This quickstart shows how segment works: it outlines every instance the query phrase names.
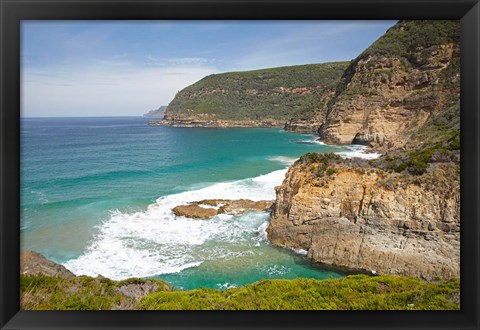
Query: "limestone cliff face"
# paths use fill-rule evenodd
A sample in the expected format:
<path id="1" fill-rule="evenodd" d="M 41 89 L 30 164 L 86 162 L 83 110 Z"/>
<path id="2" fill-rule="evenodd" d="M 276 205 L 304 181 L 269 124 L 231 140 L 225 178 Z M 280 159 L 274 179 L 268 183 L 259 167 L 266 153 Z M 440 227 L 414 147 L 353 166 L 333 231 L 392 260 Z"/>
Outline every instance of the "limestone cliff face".
<path id="1" fill-rule="evenodd" d="M 431 116 L 456 102 L 460 96 L 459 43 L 459 21 L 401 21 L 396 25 L 352 62 L 343 75 L 336 94 L 328 104 L 323 121 L 319 129 L 320 138 L 329 143 L 338 144 L 363 144 L 386 149 L 400 147 L 409 139 L 408 132 L 423 125 Z"/>
<path id="2" fill-rule="evenodd" d="M 336 165 L 326 174 L 318 175 L 318 164 L 304 164 L 298 163 L 290 168 L 282 185 L 276 188 L 276 200 L 273 206 L 270 224 L 267 231 L 270 240 L 277 245 L 308 250 L 308 257 L 315 262 L 358 270 L 374 271 L 380 274 L 394 274 L 420 277 L 428 280 L 458 278 L 460 274 L 460 209 L 458 177 L 450 165 L 438 165 L 435 170 L 416 177 L 395 173 L 390 173 L 374 168 L 362 168 Z"/>

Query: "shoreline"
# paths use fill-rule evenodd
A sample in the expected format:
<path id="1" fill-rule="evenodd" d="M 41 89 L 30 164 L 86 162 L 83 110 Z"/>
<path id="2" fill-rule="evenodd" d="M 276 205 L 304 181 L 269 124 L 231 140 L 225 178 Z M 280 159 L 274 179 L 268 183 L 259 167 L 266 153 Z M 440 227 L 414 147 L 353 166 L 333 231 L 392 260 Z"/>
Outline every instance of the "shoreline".
<path id="1" fill-rule="evenodd" d="M 131 233 L 134 233 L 134 236 L 150 239 L 150 234 L 145 234 L 141 232 L 137 233 L 134 228 L 131 228 L 135 222 L 139 225 L 145 222 L 145 228 L 149 228 L 149 230 L 157 230 L 160 234 L 169 228 L 159 228 L 155 223 L 152 229 L 152 222 L 146 221 L 149 219 L 143 219 L 146 217 L 153 219 L 157 219 L 161 217 L 165 218 L 164 213 L 165 203 L 169 203 L 173 207 L 193 201 L 201 200 L 200 196 L 190 197 L 185 196 L 185 202 L 179 194 L 192 194 L 198 190 L 213 188 L 214 184 L 210 184 L 207 187 L 189 188 L 186 192 L 165 196 L 161 194 L 157 195 L 157 201 L 149 204 L 147 207 L 140 212 L 130 212 L 126 211 L 122 212 L 115 212 L 115 214 L 111 214 L 98 228 L 105 229 L 105 236 L 102 231 L 100 235 L 105 237 L 105 240 L 98 236 L 93 237 L 95 242 L 101 244 L 107 243 L 110 244 L 116 244 L 120 242 Z M 222 190 L 222 194 L 217 196 L 204 195 L 205 197 L 224 198 L 225 190 L 225 185 L 231 186 L 238 181 L 245 181 L 240 188 L 244 188 L 243 185 L 248 186 L 250 185 L 249 181 L 259 182 L 261 185 L 265 185 L 267 177 L 275 176 L 274 172 L 280 171 L 284 172 L 276 178 L 272 178 L 275 182 L 267 185 L 272 186 L 269 188 L 267 196 L 263 197 L 250 196 L 252 200 L 260 199 L 264 199 L 268 196 L 272 197 L 268 199 L 274 199 L 275 195 L 274 186 L 281 184 L 284 179 L 285 173 L 287 170 L 287 165 L 291 165 L 299 157 L 290 157 L 275 156 L 273 157 L 268 157 L 267 160 L 274 160 L 284 165 L 281 169 L 272 171 L 266 170 L 267 173 L 256 176 L 246 177 L 245 179 L 230 181 L 219 181 L 220 185 L 213 190 Z M 81 259 L 82 266 L 80 263 L 76 263 L 76 268 L 72 269 L 75 273 L 82 274 L 96 275 L 98 273 L 114 279 L 120 279 L 107 273 L 103 273 L 102 268 L 95 269 L 98 260 L 99 261 L 108 260 L 108 255 L 109 251 L 105 250 L 105 253 L 95 254 L 93 253 L 95 248 L 89 244 L 87 244 L 87 248 L 92 247 L 92 251 L 82 251 L 78 257 L 74 257 L 73 259 L 79 259 L 81 257 L 91 253 L 90 258 Z M 309 134 L 305 138 L 301 138 L 297 140 L 309 140 L 308 143 L 313 145 L 309 148 L 319 152 L 327 152 L 322 150 L 322 143 L 312 142 L 318 138 L 313 134 Z M 93 273 L 87 273 L 82 270 L 78 272 L 78 266 L 85 270 L 87 265 L 89 264 L 93 266 Z M 125 277 L 132 276 L 144 276 L 145 274 L 141 272 L 137 273 L 137 272 L 128 274 L 128 268 Z M 122 264 L 121 260 L 118 264 L 115 260 L 112 268 L 116 268 Z M 173 230 L 183 236 L 185 229 Z M 143 253 L 142 253 L 131 259 L 141 260 Z M 145 268 L 133 266 L 131 269 L 139 270 L 143 271 Z M 60 260 L 66 266 L 73 258 L 69 258 L 70 259 L 64 261 Z M 174 198 L 178 197 L 182 200 L 176 201 L 170 200 L 170 196 Z M 258 277 L 269 278 L 263 275 L 263 269 L 262 272 L 258 274 Z M 237 194 L 229 198 L 241 198 Z M 180 246 L 176 243 L 172 243 L 172 246 L 176 247 Z M 268 220 L 268 214 L 265 212 L 265 220 Z M 155 254 L 161 255 L 162 251 L 155 252 Z M 261 188 L 262 194 L 265 192 L 265 189 Z M 259 223 L 258 226 L 265 225 L 264 223 Z M 187 264 L 193 267 L 197 264 Z M 177 268 L 178 265 L 172 265 L 173 268 Z M 137 214 L 140 220 L 133 215 Z M 282 145 L 286 144 L 282 139 Z M 202 231 L 209 230 L 204 228 L 203 227 Z M 115 257 L 112 260 L 121 259 Z M 155 273 L 151 273 L 147 275 L 151 276 Z M 172 253 L 167 254 L 174 257 Z M 276 131 L 278 129 L 272 129 L 272 131 Z M 183 227 L 188 229 L 188 225 Z M 178 238 L 180 235 L 174 234 Z M 163 200 L 162 196 L 167 198 Z M 198 271 L 204 271 L 203 268 Z M 167 211 L 169 214 L 171 209 Z M 240 195 L 243 196 L 243 191 Z M 169 273 L 176 273 L 174 272 L 166 272 Z M 296 141 L 300 144 L 302 142 Z M 203 235 L 199 238 L 202 239 Z M 272 181 L 269 178 L 268 181 Z M 149 269 L 145 269 L 146 272 Z"/>
<path id="2" fill-rule="evenodd" d="M 251 120 L 245 121 L 219 120 L 203 120 L 191 119 L 179 120 L 159 119 L 157 120 L 149 120 L 147 124 L 149 126 L 158 126 L 182 128 L 221 128 L 225 129 L 234 128 L 277 128 L 287 132 L 301 134 L 309 134 L 315 136 L 315 139 L 311 142 L 321 145 L 336 147 L 349 147 L 359 149 L 363 149 L 361 153 L 357 153 L 359 158 L 371 159 L 380 157 L 382 153 L 375 152 L 378 151 L 371 146 L 360 144 L 330 144 L 320 140 L 318 133 L 314 130 L 298 128 L 289 122 L 269 121 L 255 121 Z M 366 155 L 373 154 L 372 158 L 363 157 L 359 154 L 364 154 Z"/>
<path id="3" fill-rule="evenodd" d="M 250 120 L 233 121 L 229 120 L 205 120 L 191 119 L 173 120 L 164 119 L 160 120 L 149 120 L 147 125 L 152 126 L 167 126 L 174 127 L 197 128 L 284 128 L 285 124 L 283 122 L 271 120 L 260 121 Z"/>
<path id="4" fill-rule="evenodd" d="M 194 230 L 192 234 L 201 236 L 182 239 L 189 241 L 205 240 L 204 235 L 199 234 L 207 228 L 215 225 L 208 220 L 198 220 L 180 217 L 174 211 L 180 206 L 198 203 L 198 201 L 209 199 L 222 199 L 229 198 L 233 200 L 243 199 L 249 199 L 253 201 L 275 200 L 275 187 L 282 184 L 290 167 L 299 158 L 280 161 L 286 166 L 282 169 L 276 170 L 256 176 L 238 180 L 217 182 L 203 188 L 190 190 L 170 195 L 160 196 L 144 210 L 132 213 L 117 212 L 107 221 L 102 225 L 99 236 L 92 241 L 92 245 L 80 256 L 62 263 L 66 267 L 74 272 L 92 276 L 99 274 L 117 280 L 134 276 L 144 278 L 162 275 L 169 275 L 181 272 L 190 268 L 200 267 L 203 261 L 197 261 L 185 264 L 179 264 L 169 270 L 163 269 L 159 274 L 144 270 L 144 273 L 131 273 L 122 277 L 118 273 L 122 269 L 108 270 L 87 270 L 86 265 L 97 265 L 99 260 L 119 259 L 119 265 L 126 261 L 108 249 L 98 251 L 92 247 L 96 244 L 103 246 L 109 242 L 113 243 L 117 239 L 121 239 L 122 235 L 118 233 L 119 227 L 129 231 L 135 230 L 127 223 L 137 222 L 137 224 L 143 223 L 147 227 L 152 226 L 151 220 L 162 216 L 165 220 L 165 224 L 155 224 L 155 229 L 161 233 L 173 231 L 182 234 L 181 226 L 195 226 L 200 232 Z M 351 151 L 339 151 L 346 158 L 356 157 L 369 159 L 360 146 Z M 268 245 L 273 245 L 271 241 L 267 236 L 265 223 L 260 224 L 264 232 L 260 233 Z M 310 258 L 305 257 L 305 252 L 286 248 L 307 261 L 311 262 Z M 215 221 L 226 224 L 224 217 L 234 216 L 226 214 L 215 215 Z M 349 269 L 348 273 L 354 274 L 366 272 L 362 269 Z M 254 182 L 259 186 L 251 187 L 243 185 L 250 181 Z M 270 215 L 266 212 L 261 212 L 267 216 L 270 223 Z M 339 266 L 338 269 L 345 273 L 345 268 Z M 134 269 L 143 269 L 139 263 Z M 153 258 L 151 263 L 155 263 L 156 258 Z M 139 237 L 145 236 L 138 233 Z M 178 244 L 183 244 L 181 240 Z"/>

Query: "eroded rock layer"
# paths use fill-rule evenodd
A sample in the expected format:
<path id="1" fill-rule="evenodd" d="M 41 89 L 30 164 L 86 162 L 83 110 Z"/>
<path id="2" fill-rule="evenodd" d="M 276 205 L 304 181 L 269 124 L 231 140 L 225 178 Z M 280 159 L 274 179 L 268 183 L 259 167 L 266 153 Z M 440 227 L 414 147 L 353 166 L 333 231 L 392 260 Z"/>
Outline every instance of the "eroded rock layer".
<path id="1" fill-rule="evenodd" d="M 458 101 L 460 93 L 460 26 L 459 21 L 400 21 L 352 62 L 343 75 L 340 83 L 336 89 L 336 94 L 329 103 L 325 112 L 325 117 L 319 130 L 320 137 L 326 142 L 336 144 L 363 144 L 385 149 L 400 147 L 408 141 L 408 132 L 423 125 L 433 115 Z"/>
<path id="2" fill-rule="evenodd" d="M 381 274 L 395 274 L 419 277 L 428 280 L 458 278 L 460 274 L 460 210 L 458 170 L 453 164 L 438 164 L 429 172 L 419 176 L 413 176 L 401 173 L 390 173 L 374 167 L 347 166 L 341 161 L 325 169 L 322 164 L 300 161 L 290 168 L 282 185 L 276 188 L 276 200 L 273 206 L 271 221 L 267 231 L 270 240 L 277 245 L 308 250 L 308 256 L 315 262 L 357 270 L 372 271 Z"/>

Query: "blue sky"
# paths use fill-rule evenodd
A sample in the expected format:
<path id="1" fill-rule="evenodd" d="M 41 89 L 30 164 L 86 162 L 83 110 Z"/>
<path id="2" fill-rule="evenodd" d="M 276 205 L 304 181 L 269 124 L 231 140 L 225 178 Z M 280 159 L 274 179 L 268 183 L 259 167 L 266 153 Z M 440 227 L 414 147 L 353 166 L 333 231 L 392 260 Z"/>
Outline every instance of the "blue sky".
<path id="1" fill-rule="evenodd" d="M 169 103 L 178 91 L 209 74 L 233 71 L 241 71 L 272 67 L 347 60 L 354 58 L 392 26 L 397 21 L 117 21 L 23 21 L 21 27 L 21 114 L 27 117 L 76 116 L 117 116 L 140 115 L 150 110 Z"/>

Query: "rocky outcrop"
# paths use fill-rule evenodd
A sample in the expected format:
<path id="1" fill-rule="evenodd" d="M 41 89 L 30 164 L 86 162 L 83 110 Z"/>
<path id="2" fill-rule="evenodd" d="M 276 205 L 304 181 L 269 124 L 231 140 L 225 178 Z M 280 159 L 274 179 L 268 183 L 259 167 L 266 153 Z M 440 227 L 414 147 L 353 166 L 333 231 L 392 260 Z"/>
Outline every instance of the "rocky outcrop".
<path id="1" fill-rule="evenodd" d="M 194 205 L 179 205 L 172 209 L 173 213 L 177 216 L 183 216 L 188 218 L 201 219 L 207 219 L 212 217 L 218 214 L 218 210 L 214 208 L 210 207 L 203 207 L 198 205 L 192 204 Z"/>
<path id="2" fill-rule="evenodd" d="M 136 306 L 144 296 L 160 291 L 172 291 L 172 288 L 164 282 L 156 280 L 130 279 L 118 283 L 115 289 L 115 293 L 119 294 L 124 299 L 120 299 L 114 309 L 123 310 L 132 310 L 136 308 Z"/>
<path id="3" fill-rule="evenodd" d="M 284 127 L 283 127 L 285 131 L 287 131 L 299 133 L 316 133 L 320 127 L 320 124 L 316 121 L 309 119 L 305 120 L 292 118 L 285 123 Z"/>
<path id="4" fill-rule="evenodd" d="M 77 276 L 68 270 L 64 266 L 47 259 L 39 253 L 32 251 L 25 251 L 20 254 L 20 274 L 23 278 L 23 282 L 20 302 L 23 309 L 50 309 L 45 307 L 54 304 L 60 304 L 53 309 L 72 309 L 73 301 L 77 304 L 92 304 L 93 309 L 131 310 L 136 308 L 142 297 L 160 291 L 171 291 L 172 289 L 166 282 L 154 279 L 145 279 L 132 278 L 121 281 L 114 281 L 99 275 L 95 279 L 88 276 Z M 35 277 L 39 275 L 43 275 L 66 279 L 62 280 L 36 282 Z M 95 306 L 93 301 L 100 297 L 104 299 L 105 306 Z M 51 301 L 53 292 L 60 293 L 61 299 L 55 298 L 55 302 Z M 32 281 L 35 285 L 28 286 Z"/>
<path id="5" fill-rule="evenodd" d="M 363 144 L 386 150 L 401 147 L 409 140 L 408 132 L 420 127 L 433 115 L 456 102 L 460 94 L 460 48 L 459 44 L 460 32 L 458 21 L 400 21 L 384 35 L 352 62 L 343 75 L 335 95 L 329 103 L 319 130 L 320 137 L 325 142 L 335 144 Z"/>
<path id="6" fill-rule="evenodd" d="M 32 275 L 41 274 L 45 275 L 58 277 L 63 278 L 71 278 L 76 276 L 63 266 L 45 258 L 45 257 L 38 253 L 33 251 L 25 251 L 20 254 L 20 274 L 25 275 Z"/>
<path id="7" fill-rule="evenodd" d="M 418 277 L 428 280 L 458 278 L 460 274 L 460 212 L 459 177 L 454 165 L 448 164 L 437 164 L 434 169 L 420 176 L 412 176 L 401 173 L 391 173 L 372 167 L 345 166 L 340 163 L 319 171 L 321 164 L 298 162 L 290 168 L 282 185 L 276 188 L 276 200 L 273 206 L 270 224 L 267 231 L 269 239 L 276 245 L 307 250 L 309 258 L 316 262 L 356 270 Z"/>
<path id="8" fill-rule="evenodd" d="M 172 209 L 175 215 L 180 216 L 197 219 L 208 219 L 219 214 L 223 214 L 240 215 L 248 211 L 263 211 L 261 212 L 269 211 L 272 205 L 272 201 L 254 201 L 246 199 L 235 200 L 213 199 L 209 199 L 190 203 L 186 205 L 179 205 Z"/>
<path id="9" fill-rule="evenodd" d="M 335 90 L 335 94 L 326 104 L 323 118 L 312 120 L 311 125 L 321 124 L 318 131 L 321 139 L 327 143 L 368 145 L 385 154 L 375 161 L 340 160 L 336 156 L 306 154 L 290 168 L 282 185 L 276 188 L 276 200 L 272 210 L 271 221 L 267 231 L 272 243 L 290 248 L 307 250 L 309 258 L 316 262 L 360 271 L 420 277 L 429 280 L 456 278 L 460 277 L 460 163 L 460 109 L 459 102 L 460 88 L 459 43 L 460 29 L 458 21 L 400 21 L 352 62 L 346 70 Z"/>
<path id="10" fill-rule="evenodd" d="M 279 128 L 284 126 L 284 121 L 272 120 L 223 120 L 209 119 L 209 116 L 201 115 L 194 117 L 181 117 L 166 115 L 164 119 L 160 120 L 150 120 L 147 125 L 154 126 L 161 126 L 184 127 L 192 127 L 215 128 L 270 128 L 277 127 Z"/>

